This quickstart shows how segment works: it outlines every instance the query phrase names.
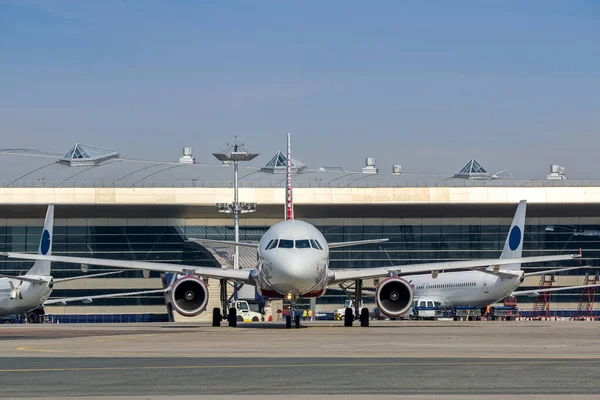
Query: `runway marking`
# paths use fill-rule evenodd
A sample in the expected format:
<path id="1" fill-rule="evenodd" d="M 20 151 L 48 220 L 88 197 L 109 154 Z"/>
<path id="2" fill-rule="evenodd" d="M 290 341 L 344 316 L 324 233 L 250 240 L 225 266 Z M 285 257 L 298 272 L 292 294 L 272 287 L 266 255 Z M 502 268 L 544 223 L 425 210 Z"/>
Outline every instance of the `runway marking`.
<path id="1" fill-rule="evenodd" d="M 85 345 L 102 343 L 118 341 L 123 341 L 150 337 L 159 335 L 157 334 L 143 334 L 145 335 L 140 335 L 113 337 L 102 339 L 89 341 L 62 343 L 48 345 L 43 348 L 38 348 L 41 346 L 21 346 L 16 348 L 16 350 L 21 351 L 28 351 L 46 353 L 66 353 L 71 351 L 74 347 L 74 345 Z M 60 347 L 64 347 L 64 350 L 55 350 Z"/>
<path id="2" fill-rule="evenodd" d="M 233 365 L 193 365 L 185 366 L 181 365 L 161 366 L 143 366 L 121 367 L 84 367 L 62 368 L 34 368 L 12 369 L 0 369 L 0 373 L 49 372 L 75 372 L 116 370 L 120 371 L 137 370 L 159 370 L 172 369 L 176 370 L 185 369 L 219 369 L 262 368 L 294 368 L 337 367 L 386 367 L 409 366 L 450 366 L 459 365 L 464 366 L 466 362 L 463 361 L 459 362 L 414 362 L 408 363 L 404 362 L 392 363 L 324 363 L 298 364 L 277 364 L 259 365 L 255 364 Z M 468 362 L 467 365 L 525 365 L 556 364 L 563 360 L 546 361 L 542 360 L 535 361 L 501 361 L 479 362 Z M 581 362 L 582 360 L 575 359 L 574 361 Z"/>

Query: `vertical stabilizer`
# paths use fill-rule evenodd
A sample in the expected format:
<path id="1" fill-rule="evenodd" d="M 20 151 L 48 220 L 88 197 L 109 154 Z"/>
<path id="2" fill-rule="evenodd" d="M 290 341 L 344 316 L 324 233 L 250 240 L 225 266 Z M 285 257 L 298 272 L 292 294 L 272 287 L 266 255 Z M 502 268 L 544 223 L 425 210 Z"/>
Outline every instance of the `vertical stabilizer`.
<path id="1" fill-rule="evenodd" d="M 522 256 L 524 233 L 526 213 L 526 208 L 527 204 L 525 199 L 519 202 L 519 203 L 509 231 L 505 243 L 502 253 L 500 257 L 502 259 L 521 258 Z M 505 266 L 505 268 L 516 270 L 521 269 L 521 264 L 511 264 Z"/>
<path id="2" fill-rule="evenodd" d="M 40 255 L 51 255 L 52 253 L 53 229 L 54 205 L 50 204 L 48 207 L 44 225 L 37 254 Z M 50 276 L 51 272 L 51 262 L 49 261 L 36 260 L 32 268 L 28 271 L 26 275 L 33 276 Z"/>
<path id="3" fill-rule="evenodd" d="M 291 160 L 291 136 L 289 132 L 287 135 L 287 154 L 286 179 L 287 177 L 286 186 L 286 197 L 285 216 L 285 220 L 293 220 L 293 208 L 292 193 L 291 172 L 292 174 L 291 165 L 292 161 Z"/>

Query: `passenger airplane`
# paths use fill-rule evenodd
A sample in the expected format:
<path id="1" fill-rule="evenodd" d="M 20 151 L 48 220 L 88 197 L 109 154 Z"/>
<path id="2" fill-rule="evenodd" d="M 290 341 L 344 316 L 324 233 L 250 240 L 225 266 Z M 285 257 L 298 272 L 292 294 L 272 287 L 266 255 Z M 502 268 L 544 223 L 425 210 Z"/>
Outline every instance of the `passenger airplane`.
<path id="1" fill-rule="evenodd" d="M 440 270 L 471 270 L 491 267 L 491 271 L 500 273 L 500 267 L 518 263 L 543 262 L 578 258 L 580 255 L 564 255 L 501 259 L 492 259 L 405 265 L 387 267 L 352 269 L 329 269 L 329 250 L 333 248 L 382 242 L 388 239 L 328 243 L 318 229 L 309 223 L 294 219 L 292 195 L 290 137 L 288 133 L 287 142 L 287 179 L 286 186 L 285 219 L 274 225 L 263 235 L 258 244 L 252 243 L 195 239 L 191 240 L 200 243 L 215 243 L 256 248 L 258 252 L 257 266 L 252 269 L 227 269 L 149 262 L 13 253 L 2 253 L 7 257 L 116 267 L 178 273 L 184 275 L 171 285 L 171 300 L 174 310 L 185 316 L 196 316 L 205 310 L 208 300 L 208 292 L 205 279 L 219 279 L 221 288 L 220 297 L 223 312 L 218 308 L 213 308 L 213 326 L 219 326 L 222 319 L 226 318 L 230 326 L 237 326 L 236 311 L 233 307 L 227 315 L 227 280 L 243 284 L 254 285 L 262 296 L 271 299 L 285 298 L 290 302 L 292 311 L 286 320 L 286 327 L 290 328 L 297 301 L 302 298 L 320 297 L 324 294 L 328 285 L 354 281 L 357 307 L 362 307 L 362 283 L 364 279 L 384 278 L 376 289 L 376 297 L 381 311 L 391 317 L 400 317 L 410 310 L 413 300 L 413 286 L 401 276 L 428 273 L 437 276 Z M 369 326 L 369 312 L 367 308 L 360 308 L 361 326 Z M 354 311 L 348 308 L 345 315 L 345 326 L 351 326 L 354 319 Z M 300 324 L 297 315 L 293 324 L 298 328 Z"/>
<path id="2" fill-rule="evenodd" d="M 110 275 L 123 272 L 119 271 L 56 279 L 51 276 L 51 262 L 44 260 L 36 260 L 33 266 L 25 275 L 15 276 L 0 274 L 0 316 L 25 315 L 29 322 L 36 322 L 44 312 L 44 306 L 55 304 L 66 304 L 67 302 L 82 301 L 89 304 L 95 299 L 157 293 L 164 293 L 166 290 L 155 290 L 139 292 L 120 293 L 83 297 L 49 299 L 54 285 L 60 282 Z M 37 255 L 41 256 L 52 255 L 54 205 L 49 205 L 48 207 Z"/>
<path id="3" fill-rule="evenodd" d="M 460 271 L 440 273 L 435 277 L 428 275 L 413 275 L 404 277 L 413 287 L 415 300 L 431 300 L 440 304 L 440 308 L 450 308 L 460 306 L 486 306 L 497 302 L 507 297 L 512 297 L 522 295 L 536 295 L 540 293 L 579 289 L 586 286 L 576 286 L 520 291 L 515 291 L 527 276 L 541 275 L 589 267 L 582 266 L 525 273 L 521 269 L 521 263 L 505 265 L 500 269 L 490 268 L 470 271 Z M 501 260 L 518 259 L 522 257 L 526 210 L 526 201 L 524 200 L 519 203 L 508 233 L 500 258 Z"/>

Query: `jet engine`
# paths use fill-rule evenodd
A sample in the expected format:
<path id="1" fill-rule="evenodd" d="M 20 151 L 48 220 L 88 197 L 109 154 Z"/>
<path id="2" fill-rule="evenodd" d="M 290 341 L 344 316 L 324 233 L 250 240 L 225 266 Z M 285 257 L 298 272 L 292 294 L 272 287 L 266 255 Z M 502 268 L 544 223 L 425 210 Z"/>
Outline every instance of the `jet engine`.
<path id="1" fill-rule="evenodd" d="M 411 285 L 404 279 L 397 277 L 391 277 L 382 281 L 378 286 L 376 292 L 376 299 L 379 310 L 384 314 L 391 318 L 397 318 L 402 316 L 408 312 L 411 309 L 413 301 L 413 290 Z"/>
<path id="2" fill-rule="evenodd" d="M 190 317 L 198 315 L 203 312 L 207 305 L 208 301 L 208 290 L 205 283 L 197 277 L 188 275 L 180 278 L 174 282 L 171 288 L 171 298 L 173 308 L 181 315 Z"/>

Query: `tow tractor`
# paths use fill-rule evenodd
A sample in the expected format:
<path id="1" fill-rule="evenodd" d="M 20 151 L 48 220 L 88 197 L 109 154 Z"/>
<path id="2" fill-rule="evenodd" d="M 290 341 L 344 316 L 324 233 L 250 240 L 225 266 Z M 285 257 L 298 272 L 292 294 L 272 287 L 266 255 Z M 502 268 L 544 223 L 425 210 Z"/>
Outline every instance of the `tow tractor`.
<path id="1" fill-rule="evenodd" d="M 264 316 L 260 313 L 251 310 L 247 301 L 242 300 L 232 301 L 228 307 L 237 309 L 237 322 L 264 322 Z"/>
<path id="2" fill-rule="evenodd" d="M 341 308 L 337 309 L 334 313 L 334 320 L 338 321 L 343 319 L 345 314 L 345 310 L 348 308 L 355 309 L 353 300 L 348 299 L 344 301 L 344 306 Z"/>

